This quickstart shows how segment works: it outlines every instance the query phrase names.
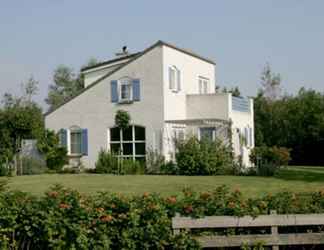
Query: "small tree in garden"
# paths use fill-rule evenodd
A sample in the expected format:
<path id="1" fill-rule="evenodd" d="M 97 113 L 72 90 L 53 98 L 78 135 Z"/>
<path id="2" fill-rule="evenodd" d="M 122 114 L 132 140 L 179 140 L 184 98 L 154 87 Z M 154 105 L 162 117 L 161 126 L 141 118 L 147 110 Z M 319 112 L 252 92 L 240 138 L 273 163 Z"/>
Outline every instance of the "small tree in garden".
<path id="1" fill-rule="evenodd" d="M 44 154 L 46 162 L 47 167 L 52 170 L 57 170 L 57 171 L 62 169 L 64 165 L 68 163 L 67 152 L 66 148 L 60 146 L 59 141 L 59 137 L 54 131 L 46 130 L 42 137 L 38 140 L 37 146 L 39 151 Z"/>
<path id="2" fill-rule="evenodd" d="M 131 118 L 128 112 L 123 110 L 118 110 L 116 113 L 115 118 L 115 122 L 116 126 L 120 128 L 120 129 L 124 129 L 128 127 L 129 127 Z"/>
<path id="3" fill-rule="evenodd" d="M 233 166 L 233 162 L 232 153 L 229 147 L 224 145 L 221 140 L 217 139 L 214 141 L 206 139 L 199 140 L 195 137 L 190 137 L 190 138 L 181 142 L 177 142 L 176 147 L 177 147 L 176 160 L 178 168 L 179 174 L 186 175 L 212 175 L 225 174 L 231 172 Z"/>

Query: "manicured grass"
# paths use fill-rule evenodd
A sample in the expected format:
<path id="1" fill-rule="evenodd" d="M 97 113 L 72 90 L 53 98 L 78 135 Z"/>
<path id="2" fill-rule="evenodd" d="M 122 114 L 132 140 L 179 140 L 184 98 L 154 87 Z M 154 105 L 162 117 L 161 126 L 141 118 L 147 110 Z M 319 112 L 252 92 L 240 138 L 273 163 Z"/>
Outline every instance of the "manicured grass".
<path id="1" fill-rule="evenodd" d="M 324 169 L 318 168 L 307 169 L 298 167 L 283 169 L 276 177 L 256 177 L 234 176 L 150 176 L 146 175 L 126 176 L 99 175 L 95 174 L 74 174 L 76 175 L 64 174 L 39 175 L 31 176 L 21 176 L 8 178 L 10 189 L 15 189 L 25 191 L 37 195 L 42 195 L 51 186 L 57 183 L 70 187 L 84 193 L 91 194 L 100 191 L 107 191 L 128 194 L 141 194 L 145 192 L 158 192 L 165 196 L 167 195 L 180 193 L 183 188 L 190 187 L 197 191 L 213 190 L 218 186 L 223 184 L 227 185 L 232 189 L 238 188 L 247 196 L 256 196 L 270 192 L 274 193 L 279 191 L 288 190 L 295 192 L 305 192 L 317 190 L 324 188 Z"/>

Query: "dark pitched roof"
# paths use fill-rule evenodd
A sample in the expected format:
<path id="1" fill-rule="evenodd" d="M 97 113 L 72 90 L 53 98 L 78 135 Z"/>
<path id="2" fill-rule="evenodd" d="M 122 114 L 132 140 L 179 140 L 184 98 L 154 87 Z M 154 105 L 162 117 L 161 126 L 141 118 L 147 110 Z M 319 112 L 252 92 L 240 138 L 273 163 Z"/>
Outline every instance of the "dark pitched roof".
<path id="1" fill-rule="evenodd" d="M 74 96 L 68 99 L 61 104 L 59 106 L 52 110 L 50 110 L 44 114 L 46 116 L 52 113 L 64 105 L 80 95 L 97 84 L 111 75 L 137 59 L 151 50 L 158 46 L 167 46 L 174 49 L 192 56 L 212 64 L 215 65 L 215 62 L 211 60 L 204 57 L 198 55 L 188 50 L 183 49 L 175 46 L 171 44 L 159 40 L 151 46 L 141 52 L 129 55 L 130 59 L 130 60 L 124 63 L 121 63 L 118 67 L 111 71 L 110 71 L 100 78 L 91 84 L 89 85 Z M 97 67 L 101 66 L 124 59 L 126 59 L 124 56 L 123 58 L 119 58 L 108 61 L 89 67 L 83 68 L 81 71 L 85 71 L 88 68 L 88 69 Z"/>

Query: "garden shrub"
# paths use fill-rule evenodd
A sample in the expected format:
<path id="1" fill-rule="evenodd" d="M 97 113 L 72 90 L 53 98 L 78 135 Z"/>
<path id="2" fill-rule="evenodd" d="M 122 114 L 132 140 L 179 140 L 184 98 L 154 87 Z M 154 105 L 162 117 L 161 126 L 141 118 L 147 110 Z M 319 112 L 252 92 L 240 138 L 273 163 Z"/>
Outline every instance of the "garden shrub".
<path id="1" fill-rule="evenodd" d="M 39 151 L 44 154 L 46 162 L 46 166 L 51 170 L 59 171 L 62 170 L 63 166 L 67 164 L 68 164 L 67 150 L 66 148 L 61 146 L 59 142 L 59 138 L 57 134 L 53 131 L 49 130 L 46 130 L 44 135 L 38 140 L 37 145 Z"/>
<path id="2" fill-rule="evenodd" d="M 129 174 L 127 175 L 134 174 L 144 174 L 145 172 L 145 165 L 142 163 L 138 161 L 134 161 L 131 159 L 125 159 L 119 158 L 119 161 L 117 156 L 108 151 L 102 150 L 99 153 L 97 162 L 95 164 L 95 173 L 121 174 Z"/>
<path id="3" fill-rule="evenodd" d="M 98 159 L 95 164 L 95 172 L 98 173 L 106 173 L 117 174 L 118 172 L 119 165 L 117 157 L 110 152 L 109 151 L 101 150 L 100 151 L 98 157 Z"/>
<path id="4" fill-rule="evenodd" d="M 144 164 L 138 161 L 135 161 L 131 159 L 121 159 L 120 162 L 120 169 L 118 174 L 130 175 L 137 174 L 144 174 L 145 172 L 145 168 Z"/>
<path id="5" fill-rule="evenodd" d="M 83 195 L 76 191 L 57 185 L 51 188 L 44 196 L 34 197 L 26 193 L 11 191 L 6 188 L 4 183 L 0 183 L 0 249 L 199 249 L 198 245 L 191 235 L 183 232 L 178 235 L 173 235 L 171 220 L 177 213 L 183 216 L 194 217 L 231 215 L 238 216 L 250 215 L 254 217 L 263 214 L 270 214 L 271 210 L 276 210 L 278 214 L 324 213 L 324 190 L 304 194 L 298 194 L 290 192 L 281 192 L 273 195 L 269 194 L 256 198 L 247 198 L 238 190 L 231 191 L 227 186 L 220 186 L 213 191 L 199 192 L 189 189 L 184 189 L 183 194 L 164 197 L 157 194 L 144 193 L 143 195 L 128 196 L 105 192 L 90 196 Z M 226 231 L 220 233 L 227 234 Z"/>
<path id="6" fill-rule="evenodd" d="M 159 153 L 155 150 L 149 149 L 146 153 L 146 173 L 149 174 L 161 174 L 161 165 L 162 167 L 165 163 L 165 157 L 161 154 Z"/>
<path id="7" fill-rule="evenodd" d="M 165 162 L 165 163 L 161 165 L 161 173 L 167 175 L 177 175 L 179 173 L 178 169 L 177 164 L 172 161 L 169 161 Z"/>
<path id="8" fill-rule="evenodd" d="M 251 151 L 250 158 L 251 162 L 254 163 L 257 169 L 257 174 L 263 176 L 273 176 L 280 168 L 280 167 L 288 165 L 288 164 L 290 160 L 290 150 L 286 148 L 282 147 L 278 147 L 274 146 L 275 147 L 260 146 L 262 147 L 256 147 Z"/>
<path id="9" fill-rule="evenodd" d="M 173 235 L 171 220 L 177 213 L 183 216 L 194 217 L 231 215 L 238 216 L 250 215 L 254 217 L 263 214 L 269 214 L 274 209 L 279 214 L 324 213 L 324 190 L 305 194 L 298 194 L 290 192 L 281 192 L 273 195 L 269 194 L 256 198 L 247 198 L 238 190 L 230 191 L 228 187 L 222 185 L 213 191 L 199 192 L 189 189 L 184 189 L 183 194 L 164 197 L 157 194 L 144 193 L 143 195 L 128 196 L 104 192 L 91 196 L 87 196 L 70 189 L 57 185 L 51 188 L 44 196 L 34 197 L 26 193 L 11 191 L 6 188 L 4 183 L 0 183 L 0 249 L 199 249 L 198 245 L 191 235 L 183 232 L 178 235 Z M 227 231 L 219 232 L 225 235 Z"/>
<path id="10" fill-rule="evenodd" d="M 42 174 L 46 172 L 46 170 L 47 170 L 45 161 L 32 157 L 25 156 L 21 158 L 22 168 L 22 174 L 25 175 L 29 175 Z"/>
<path id="11" fill-rule="evenodd" d="M 177 151 L 176 154 L 176 162 L 178 167 L 178 171 L 180 175 L 215 175 L 224 174 L 230 172 L 233 166 L 233 159 L 231 150 L 222 143 L 222 141 L 217 139 L 213 141 L 206 139 L 199 140 L 195 137 L 191 137 L 186 140 L 181 141 L 176 144 Z"/>

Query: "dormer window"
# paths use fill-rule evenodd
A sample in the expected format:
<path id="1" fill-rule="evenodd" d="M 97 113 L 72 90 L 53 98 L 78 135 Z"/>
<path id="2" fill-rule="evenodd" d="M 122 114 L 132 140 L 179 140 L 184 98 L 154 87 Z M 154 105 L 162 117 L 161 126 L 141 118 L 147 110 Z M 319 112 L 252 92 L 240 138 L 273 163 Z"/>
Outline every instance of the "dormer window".
<path id="1" fill-rule="evenodd" d="M 173 91 L 174 92 L 179 92 L 181 89 L 181 74 L 180 70 L 176 67 L 174 66 L 170 66 L 169 69 L 169 89 Z"/>
<path id="2" fill-rule="evenodd" d="M 124 79 L 119 80 L 119 98 L 120 102 L 127 102 L 132 101 L 132 84 L 131 79 L 127 78 L 122 78 Z"/>

